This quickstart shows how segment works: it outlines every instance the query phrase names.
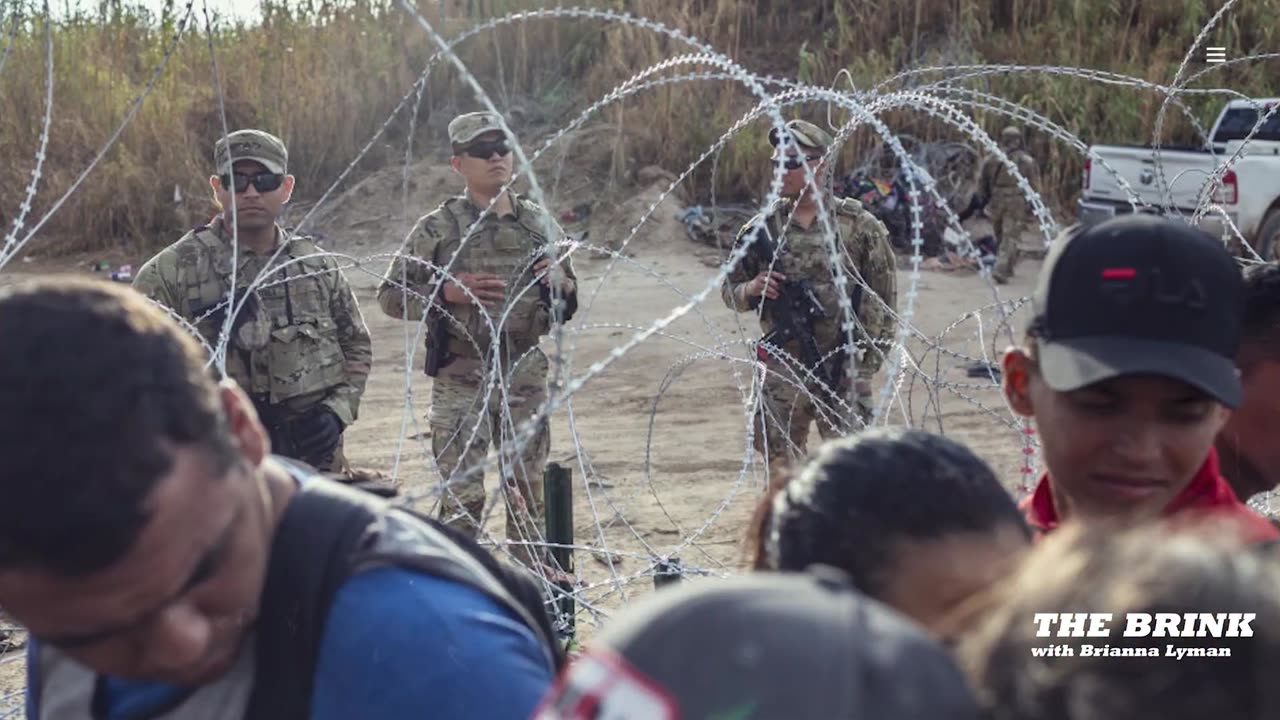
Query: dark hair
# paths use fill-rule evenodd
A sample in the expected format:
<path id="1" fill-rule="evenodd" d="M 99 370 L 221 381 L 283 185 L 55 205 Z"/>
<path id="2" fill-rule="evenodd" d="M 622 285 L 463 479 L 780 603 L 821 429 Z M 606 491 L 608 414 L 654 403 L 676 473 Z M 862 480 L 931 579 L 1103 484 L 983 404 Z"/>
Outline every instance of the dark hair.
<path id="1" fill-rule="evenodd" d="M 1034 548 L 1018 570 L 995 586 L 988 615 L 961 642 L 958 654 L 990 720 L 1082 720 L 1096 718 L 1190 720 L 1211 717 L 1251 720 L 1280 717 L 1280 695 L 1274 687 L 1280 669 L 1280 564 L 1265 552 L 1251 551 L 1240 532 L 1248 528 L 1226 520 L 1173 528 L 1167 522 L 1124 528 L 1111 524 L 1063 526 Z M 1252 636 L 1163 638 L 1158 634 L 1126 637 L 1127 620 L 1135 614 L 1253 613 Z M 1038 637 L 1038 616 L 1062 613 L 1110 613 L 1109 637 Z M 1123 654 L 1082 653 L 1081 645 L 1106 646 Z M 1190 653 L 1185 660 L 1165 650 L 1169 643 Z M 1037 649 L 1067 645 L 1069 652 L 1041 653 Z M 1227 650 L 1229 656 L 1205 657 L 1210 649 Z M 1135 650 L 1149 656 L 1134 658 Z"/>
<path id="2" fill-rule="evenodd" d="M 0 567 L 30 567 L 73 578 L 103 570 L 126 555 L 149 518 L 148 497 L 155 486 L 171 470 L 173 447 L 204 446 L 220 476 L 237 459 L 213 377 L 206 371 L 204 353 L 199 344 L 141 294 L 116 284 L 71 277 L 24 282 L 0 292 L 0 477 Z"/>
<path id="3" fill-rule="evenodd" d="M 1246 290 L 1241 349 L 1242 360 L 1248 361 L 1257 357 L 1280 358 L 1280 262 L 1269 262 L 1249 267 L 1244 273 Z"/>
<path id="4" fill-rule="evenodd" d="M 937 538 L 958 532 L 983 532 L 1014 526 L 1030 537 L 1030 532 L 1011 495 L 1000 484 L 990 467 L 963 445 L 944 437 L 913 429 L 879 428 L 824 444 L 815 457 L 801 472 L 764 503 L 758 517 L 755 568 L 798 572 L 817 563 L 845 569 L 861 592 L 878 596 L 895 541 Z"/>

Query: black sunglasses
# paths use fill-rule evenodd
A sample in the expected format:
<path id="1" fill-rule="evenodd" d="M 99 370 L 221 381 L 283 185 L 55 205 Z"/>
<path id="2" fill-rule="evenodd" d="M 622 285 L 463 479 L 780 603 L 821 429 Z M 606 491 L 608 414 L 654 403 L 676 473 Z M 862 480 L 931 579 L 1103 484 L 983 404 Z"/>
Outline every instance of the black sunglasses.
<path id="1" fill-rule="evenodd" d="M 268 193 L 276 190 L 283 184 L 284 174 L 264 172 L 253 175 L 236 174 L 229 176 L 224 174 L 219 177 L 219 181 L 224 190 L 230 188 L 234 184 L 234 192 L 238 194 L 246 191 L 250 184 L 260 193 Z"/>
<path id="2" fill-rule="evenodd" d="M 479 143 L 471 146 L 462 151 L 468 156 L 477 159 L 487 160 L 492 157 L 495 153 L 500 157 L 504 157 L 509 154 L 511 150 L 504 140 Z"/>
<path id="3" fill-rule="evenodd" d="M 796 170 L 802 168 L 806 161 L 815 161 L 820 160 L 822 156 L 818 155 L 812 156 L 803 156 L 797 155 L 795 156 L 787 156 L 782 166 L 787 170 Z M 802 161 L 801 157 L 805 158 Z"/>

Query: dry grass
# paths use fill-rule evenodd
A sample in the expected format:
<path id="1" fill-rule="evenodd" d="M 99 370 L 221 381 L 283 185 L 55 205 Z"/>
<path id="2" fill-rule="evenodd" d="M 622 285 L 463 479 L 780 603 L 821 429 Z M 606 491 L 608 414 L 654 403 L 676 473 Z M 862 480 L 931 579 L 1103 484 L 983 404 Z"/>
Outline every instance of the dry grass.
<path id="1" fill-rule="evenodd" d="M 986 62 L 1083 66 L 1168 82 L 1197 31 L 1221 3 L 1198 0 L 840 0 L 834 4 L 812 0 L 690 0 L 598 0 L 579 4 L 613 7 L 658 20 L 697 36 L 751 69 L 829 86 L 842 68 L 864 89 L 906 67 Z M 391 2 L 311 0 L 289 6 L 268 0 L 261 26 L 218 24 L 211 34 L 229 125 L 273 128 L 288 141 L 303 200 L 328 187 L 408 92 L 434 48 L 420 27 Z M 118 144 L 43 232 L 42 246 L 81 250 L 156 248 L 208 213 L 209 145 L 222 129 L 207 36 L 198 11 L 195 26 L 180 42 L 159 82 Z M 54 111 L 47 163 L 32 217 L 39 217 L 85 167 L 153 75 L 185 6 L 170 6 L 159 19 L 110 1 L 100 13 L 58 21 L 54 26 Z M 520 109 L 516 121 L 529 130 L 546 128 L 654 62 L 689 50 L 634 27 L 542 21 L 512 25 L 467 41 L 459 52 L 499 106 Z M 607 111 L 603 119 L 617 127 L 612 169 L 618 177 L 651 163 L 681 171 L 756 101 L 740 84 L 699 82 L 649 91 Z M 1156 93 L 1114 88 L 1054 75 L 989 77 L 978 87 L 1029 106 L 1092 142 L 1132 142 L 1148 138 L 1161 99 Z M 11 224 L 31 172 L 43 119 L 45 64 L 43 19 L 22 23 L 0 82 L 0 221 Z M 759 124 L 726 146 L 713 179 L 709 165 L 695 173 L 691 189 L 701 199 L 757 195 L 765 180 L 763 127 Z M 1256 0 L 1239 7 L 1209 39 L 1237 56 L 1278 48 L 1280 0 Z M 423 96 L 412 140 L 417 151 L 441 144 L 443 119 L 454 110 L 475 108 L 474 97 L 450 67 L 438 66 Z M 481 19 L 544 4 L 525 0 L 420 1 L 423 14 L 449 37 Z M 1035 147 L 1045 162 L 1046 189 L 1060 208 L 1072 201 L 1081 169 L 1078 156 L 1040 138 Z M 1274 94 L 1275 61 L 1226 68 L 1196 83 L 1200 87 L 1229 86 L 1247 94 Z M 396 116 L 356 174 L 402 157 L 411 132 L 411 107 Z M 953 132 L 920 114 L 902 111 L 884 115 L 891 128 L 925 138 L 953 137 Z M 1191 124 L 1174 112 L 1166 118 L 1165 142 L 1191 143 Z M 1190 103 L 1206 124 L 1222 100 L 1203 96 Z M 875 141 L 861 130 L 845 152 L 852 161 Z M 822 105 L 797 110 L 815 120 L 826 115 Z M 978 116 L 992 130 L 1001 119 Z M 187 199 L 175 205 L 174 187 Z"/>

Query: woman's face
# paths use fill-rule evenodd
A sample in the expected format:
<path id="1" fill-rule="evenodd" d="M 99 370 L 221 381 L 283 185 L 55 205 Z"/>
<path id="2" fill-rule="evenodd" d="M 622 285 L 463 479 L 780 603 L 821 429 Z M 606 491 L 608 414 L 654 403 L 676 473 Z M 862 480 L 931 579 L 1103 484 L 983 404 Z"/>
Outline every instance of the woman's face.
<path id="1" fill-rule="evenodd" d="M 1002 578 L 1013 569 L 1030 545 L 1029 536 L 1020 528 L 1008 523 L 988 532 L 953 533 L 930 539 L 904 539 L 894 543 L 877 598 L 917 622 L 949 645 L 954 643 L 976 618 L 957 616 L 956 611 Z"/>

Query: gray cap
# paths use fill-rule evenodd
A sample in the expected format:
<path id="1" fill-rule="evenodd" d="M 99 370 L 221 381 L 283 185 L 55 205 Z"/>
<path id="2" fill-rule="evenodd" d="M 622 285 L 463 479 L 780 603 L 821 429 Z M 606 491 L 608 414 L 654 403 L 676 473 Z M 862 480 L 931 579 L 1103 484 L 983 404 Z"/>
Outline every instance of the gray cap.
<path id="1" fill-rule="evenodd" d="M 534 718 L 538 720 L 582 720 L 605 717 L 620 720 L 701 720 L 709 718 L 815 720 L 977 720 L 978 710 L 964 679 L 946 649 L 891 609 L 855 592 L 844 573 L 821 567 L 804 574 L 759 573 L 721 581 L 703 581 L 682 587 L 663 589 L 615 618 L 562 675 Z"/>
<path id="2" fill-rule="evenodd" d="M 221 173 L 228 163 L 228 147 L 231 163 L 241 160 L 257 161 L 273 173 L 287 173 L 288 154 L 285 144 L 276 136 L 261 130 L 253 129 L 241 129 L 233 132 L 215 142 L 214 157 L 215 168 Z"/>
<path id="3" fill-rule="evenodd" d="M 831 135 L 813 123 L 798 119 L 787 122 L 784 127 L 800 146 L 814 150 L 825 151 L 833 141 Z M 779 147 L 779 139 L 777 129 L 772 128 L 769 135 L 770 143 L 775 147 Z"/>
<path id="4" fill-rule="evenodd" d="M 457 116 L 449 123 L 448 133 L 451 144 L 456 148 L 461 149 L 483 134 L 497 132 L 505 134 L 497 116 L 488 112 L 474 112 Z"/>

